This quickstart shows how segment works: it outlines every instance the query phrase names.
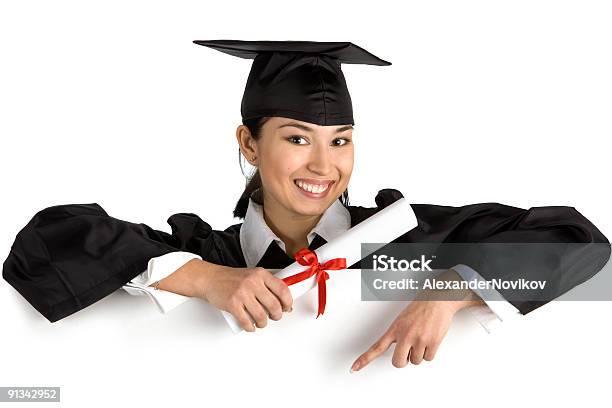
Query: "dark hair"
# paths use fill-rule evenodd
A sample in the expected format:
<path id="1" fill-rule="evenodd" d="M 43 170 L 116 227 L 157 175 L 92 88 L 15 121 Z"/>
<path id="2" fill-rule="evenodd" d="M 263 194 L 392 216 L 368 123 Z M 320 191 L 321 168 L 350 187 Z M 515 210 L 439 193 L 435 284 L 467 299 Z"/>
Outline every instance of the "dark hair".
<path id="1" fill-rule="evenodd" d="M 237 202 L 233 212 L 234 217 L 244 219 L 252 193 L 256 192 L 253 196 L 254 201 L 263 205 L 262 183 L 258 168 L 251 177 L 247 177 L 245 174 L 247 181 L 245 189 L 241 196 Z M 256 117 L 258 118 L 243 119 L 242 122 L 249 130 L 254 140 L 258 140 L 261 136 L 261 131 L 263 126 L 269 119 L 269 117 Z M 339 199 L 343 205 L 348 206 L 349 202 L 348 187 L 342 194 Z M 244 170 L 242 169 L 241 154 L 240 147 L 238 150 L 238 157 L 240 166 L 244 175 Z"/>

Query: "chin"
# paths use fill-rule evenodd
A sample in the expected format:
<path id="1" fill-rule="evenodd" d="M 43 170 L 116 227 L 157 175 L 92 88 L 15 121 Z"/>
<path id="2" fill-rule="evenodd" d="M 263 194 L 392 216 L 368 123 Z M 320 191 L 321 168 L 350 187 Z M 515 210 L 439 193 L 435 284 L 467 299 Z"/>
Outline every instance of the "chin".
<path id="1" fill-rule="evenodd" d="M 293 207 L 296 213 L 303 215 L 313 216 L 322 215 L 328 207 L 328 206 L 323 203 L 318 203 L 309 205 L 305 203 L 299 203 Z"/>
<path id="2" fill-rule="evenodd" d="M 302 215 L 314 216 L 323 214 L 329 206 L 330 204 L 328 200 L 323 201 L 309 202 L 309 200 L 301 200 L 299 201 L 293 201 L 292 207 L 295 212 Z"/>

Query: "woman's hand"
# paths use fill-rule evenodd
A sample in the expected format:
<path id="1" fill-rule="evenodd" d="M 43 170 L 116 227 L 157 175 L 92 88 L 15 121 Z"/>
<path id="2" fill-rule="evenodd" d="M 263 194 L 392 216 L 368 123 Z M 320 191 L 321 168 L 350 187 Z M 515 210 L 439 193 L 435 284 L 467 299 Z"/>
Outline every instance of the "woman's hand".
<path id="1" fill-rule="evenodd" d="M 351 370 L 356 371 L 362 368 L 385 352 L 390 347 L 392 343 L 396 343 L 395 349 L 392 359 L 392 364 L 399 368 L 406 366 L 409 360 L 414 364 L 420 364 L 424 358 L 429 361 L 433 359 L 439 346 L 449 327 L 455 312 L 452 301 L 413 301 L 397 316 L 383 336 L 354 362 Z"/>
<path id="2" fill-rule="evenodd" d="M 388 350 L 392 343 L 396 343 L 391 363 L 398 368 L 405 367 L 409 361 L 416 365 L 420 364 L 423 360 L 432 361 L 449 327 L 456 312 L 465 307 L 484 303 L 473 291 L 455 291 L 454 296 L 459 296 L 460 300 L 431 300 L 436 299 L 448 298 L 448 294 L 442 296 L 439 292 L 423 291 L 418 299 L 429 299 L 427 300 L 414 300 L 399 314 L 379 340 L 375 343 L 352 364 L 351 371 L 358 371 Z M 460 278 L 451 268 L 437 279 L 455 280 Z"/>
<path id="3" fill-rule="evenodd" d="M 202 291 L 201 297 L 213 305 L 232 314 L 245 331 L 256 331 L 248 315 L 253 318 L 257 327 L 262 328 L 266 326 L 268 317 L 276 321 L 282 319 L 283 311 L 288 312 L 292 310 L 293 299 L 287 285 L 280 279 L 275 277 L 267 270 L 261 267 L 249 268 L 233 268 L 218 265 L 214 268 L 207 268 L 201 285 Z"/>
<path id="4" fill-rule="evenodd" d="M 291 311 L 293 300 L 287 285 L 280 279 L 275 277 L 268 271 L 262 267 L 248 268 L 236 268 L 215 264 L 199 259 L 192 259 L 174 272 L 157 283 L 157 288 L 190 297 L 199 297 L 207 301 L 219 309 L 224 310 L 232 314 L 245 331 L 255 331 L 250 315 L 258 328 L 266 327 L 268 316 L 273 320 L 280 320 L 284 311 Z"/>

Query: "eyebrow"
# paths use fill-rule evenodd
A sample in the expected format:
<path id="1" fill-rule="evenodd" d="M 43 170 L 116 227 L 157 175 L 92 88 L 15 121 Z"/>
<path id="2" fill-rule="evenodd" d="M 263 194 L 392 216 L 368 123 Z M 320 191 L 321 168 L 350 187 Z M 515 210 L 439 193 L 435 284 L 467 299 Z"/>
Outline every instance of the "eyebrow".
<path id="1" fill-rule="evenodd" d="M 292 123 L 287 123 L 282 125 L 277 128 L 278 129 L 285 127 L 295 127 L 304 131 L 308 132 L 312 132 L 315 130 L 314 129 L 304 125 L 297 123 L 290 122 Z M 353 129 L 353 125 L 347 125 L 336 129 L 334 133 L 339 133 L 344 131 L 346 130 Z"/>

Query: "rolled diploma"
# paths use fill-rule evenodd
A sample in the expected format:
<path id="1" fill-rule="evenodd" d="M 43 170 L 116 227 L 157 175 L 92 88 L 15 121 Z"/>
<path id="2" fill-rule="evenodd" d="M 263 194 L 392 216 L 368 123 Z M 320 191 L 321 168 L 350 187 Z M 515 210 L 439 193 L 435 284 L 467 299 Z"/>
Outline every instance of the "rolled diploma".
<path id="1" fill-rule="evenodd" d="M 417 226 L 418 222 L 410 205 L 405 198 L 401 198 L 348 230 L 333 240 L 324 244 L 315 250 L 319 263 L 323 263 L 330 259 L 337 258 L 346 258 L 346 265 L 349 267 L 362 259 L 361 243 L 377 243 L 381 245 L 367 247 L 373 251 L 363 254 L 364 258 Z M 293 299 L 298 298 L 316 286 L 316 275 L 305 280 L 289 286 Z M 278 271 L 275 276 L 281 279 L 294 275 L 307 269 L 308 267 L 295 262 L 285 268 Z M 234 316 L 225 311 L 220 311 L 235 334 L 242 330 Z M 342 270 L 329 270 L 330 275 Z"/>

